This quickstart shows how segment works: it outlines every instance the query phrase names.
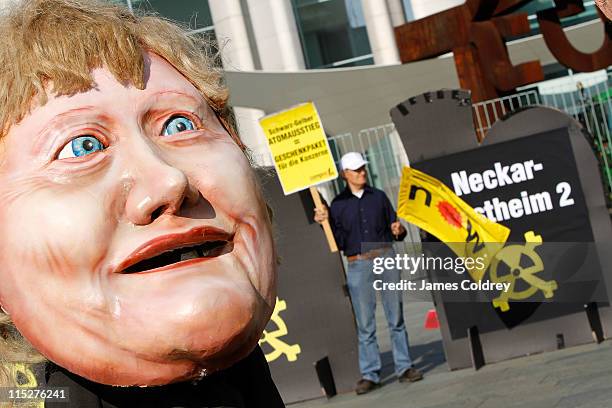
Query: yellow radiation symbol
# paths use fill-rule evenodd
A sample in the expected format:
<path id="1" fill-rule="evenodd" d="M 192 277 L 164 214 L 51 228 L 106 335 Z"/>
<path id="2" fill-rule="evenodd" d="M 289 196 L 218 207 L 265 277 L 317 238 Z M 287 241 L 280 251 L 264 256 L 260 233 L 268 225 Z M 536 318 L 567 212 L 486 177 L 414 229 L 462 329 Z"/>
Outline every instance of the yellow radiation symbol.
<path id="1" fill-rule="evenodd" d="M 287 309 L 286 301 L 277 298 L 275 307 L 270 322 L 276 324 L 276 329 L 272 331 L 264 330 L 262 337 L 259 342 L 260 347 L 266 342 L 272 349 L 272 352 L 264 354 L 268 363 L 277 359 L 284 354 L 289 362 L 296 361 L 301 350 L 301 348 L 298 344 L 290 345 L 280 339 L 288 334 L 288 330 L 286 325 L 279 313 Z"/>
<path id="2" fill-rule="evenodd" d="M 11 377 L 17 379 L 17 388 L 36 388 L 38 384 L 36 377 L 29 365 L 20 363 L 10 364 Z M 32 408 L 44 408 L 44 402 L 41 400 L 35 401 L 29 400 L 26 404 L 21 406 Z"/>
<path id="3" fill-rule="evenodd" d="M 535 250 L 542 242 L 541 236 L 535 235 L 533 231 L 529 231 L 523 235 L 526 242 L 524 246 L 520 245 L 510 245 L 503 248 L 496 254 L 491 263 L 490 268 L 490 277 L 493 282 L 510 283 L 510 287 L 498 297 L 493 300 L 493 306 L 504 312 L 510 310 L 509 301 L 516 300 L 524 300 L 534 295 L 538 290 L 542 291 L 545 298 L 552 298 L 558 286 L 556 280 L 545 281 L 536 274 L 544 270 L 544 265 L 542 260 Z M 502 263 L 508 267 L 510 272 L 501 277 L 498 269 Z M 516 286 L 519 279 L 527 283 L 529 287 L 523 290 L 517 290 Z M 521 266 L 521 259 L 524 255 L 531 260 L 531 265 L 527 267 Z"/>

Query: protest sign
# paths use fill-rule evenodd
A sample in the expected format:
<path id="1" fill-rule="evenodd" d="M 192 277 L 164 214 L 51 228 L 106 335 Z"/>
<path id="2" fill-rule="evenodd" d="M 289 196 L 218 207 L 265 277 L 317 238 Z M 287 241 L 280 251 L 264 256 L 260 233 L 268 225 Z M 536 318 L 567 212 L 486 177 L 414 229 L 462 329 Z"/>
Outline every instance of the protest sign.
<path id="1" fill-rule="evenodd" d="M 338 175 L 332 154 L 317 111 L 313 103 L 309 102 L 292 107 L 286 110 L 263 117 L 260 122 L 266 136 L 268 144 L 284 194 L 288 195 L 305 189 L 317 184 L 336 179 Z"/>
<path id="2" fill-rule="evenodd" d="M 320 196 L 314 186 L 324 182 L 336 179 L 338 175 L 330 147 L 314 103 L 307 102 L 261 118 L 260 123 L 264 131 L 268 145 L 283 192 L 287 195 L 309 188 L 316 207 L 323 208 Z M 325 220 L 323 227 L 332 252 L 336 252 L 337 248 L 329 222 Z"/>

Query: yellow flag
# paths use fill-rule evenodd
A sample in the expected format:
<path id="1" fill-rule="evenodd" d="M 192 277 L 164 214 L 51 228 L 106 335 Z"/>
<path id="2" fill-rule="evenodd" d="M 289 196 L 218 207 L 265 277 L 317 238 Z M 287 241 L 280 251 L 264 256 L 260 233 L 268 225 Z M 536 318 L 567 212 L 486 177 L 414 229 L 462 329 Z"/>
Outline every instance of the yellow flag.
<path id="1" fill-rule="evenodd" d="M 491 221 L 477 212 L 460 198 L 439 180 L 413 168 L 405 167 L 403 171 L 398 198 L 398 216 L 404 219 L 435 236 L 446 244 L 459 257 L 482 257 L 484 268 L 474 267 L 468 271 L 474 281 L 480 281 L 483 277 L 490 262 L 495 255 L 504 245 L 510 233 L 509 229 L 504 226 Z"/>

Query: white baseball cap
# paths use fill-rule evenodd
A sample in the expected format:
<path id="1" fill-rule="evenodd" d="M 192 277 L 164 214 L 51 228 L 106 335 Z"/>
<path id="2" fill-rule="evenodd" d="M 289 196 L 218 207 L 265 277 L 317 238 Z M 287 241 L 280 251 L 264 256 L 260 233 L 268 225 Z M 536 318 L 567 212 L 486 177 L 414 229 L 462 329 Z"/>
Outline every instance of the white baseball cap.
<path id="1" fill-rule="evenodd" d="M 343 155 L 341 159 L 341 166 L 343 171 L 347 169 L 352 170 L 356 170 L 368 163 L 359 152 L 350 152 Z"/>

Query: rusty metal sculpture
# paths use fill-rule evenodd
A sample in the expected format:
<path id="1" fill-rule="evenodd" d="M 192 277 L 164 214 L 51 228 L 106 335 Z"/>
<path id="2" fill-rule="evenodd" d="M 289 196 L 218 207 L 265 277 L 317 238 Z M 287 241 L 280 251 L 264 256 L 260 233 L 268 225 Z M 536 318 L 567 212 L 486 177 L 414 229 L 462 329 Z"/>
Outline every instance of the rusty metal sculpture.
<path id="1" fill-rule="evenodd" d="M 466 0 L 465 4 L 419 20 L 396 27 L 395 32 L 401 60 L 404 63 L 435 57 L 453 51 L 457 72 L 461 87 L 472 90 L 472 99 L 476 102 L 500 97 L 514 92 L 517 87 L 544 80 L 542 67 L 539 61 L 531 61 L 516 65 L 511 63 L 505 43 L 506 38 L 530 33 L 528 14 L 515 12 L 533 0 Z M 612 62 L 612 24 L 599 12 L 605 27 L 605 39 L 601 48 L 593 53 L 584 53 L 578 50 L 570 43 L 562 29 L 560 18 L 576 15 L 584 10 L 583 0 L 555 0 L 555 7 L 538 12 L 537 16 L 541 31 L 548 47 L 557 60 L 562 64 L 576 71 L 589 72 L 608 67 Z"/>
<path id="2" fill-rule="evenodd" d="M 575 15 L 585 10 L 581 0 L 565 0 L 567 8 L 558 10 L 554 9 L 550 9 L 542 11 L 537 14 L 539 26 L 548 47 L 551 52 L 559 62 L 575 71 L 586 72 L 590 72 L 606 68 L 612 64 L 612 23 L 605 17 L 601 11 L 598 11 L 605 27 L 605 35 L 603 44 L 598 50 L 592 53 L 584 53 L 578 50 L 570 43 L 561 27 L 560 18 Z"/>

